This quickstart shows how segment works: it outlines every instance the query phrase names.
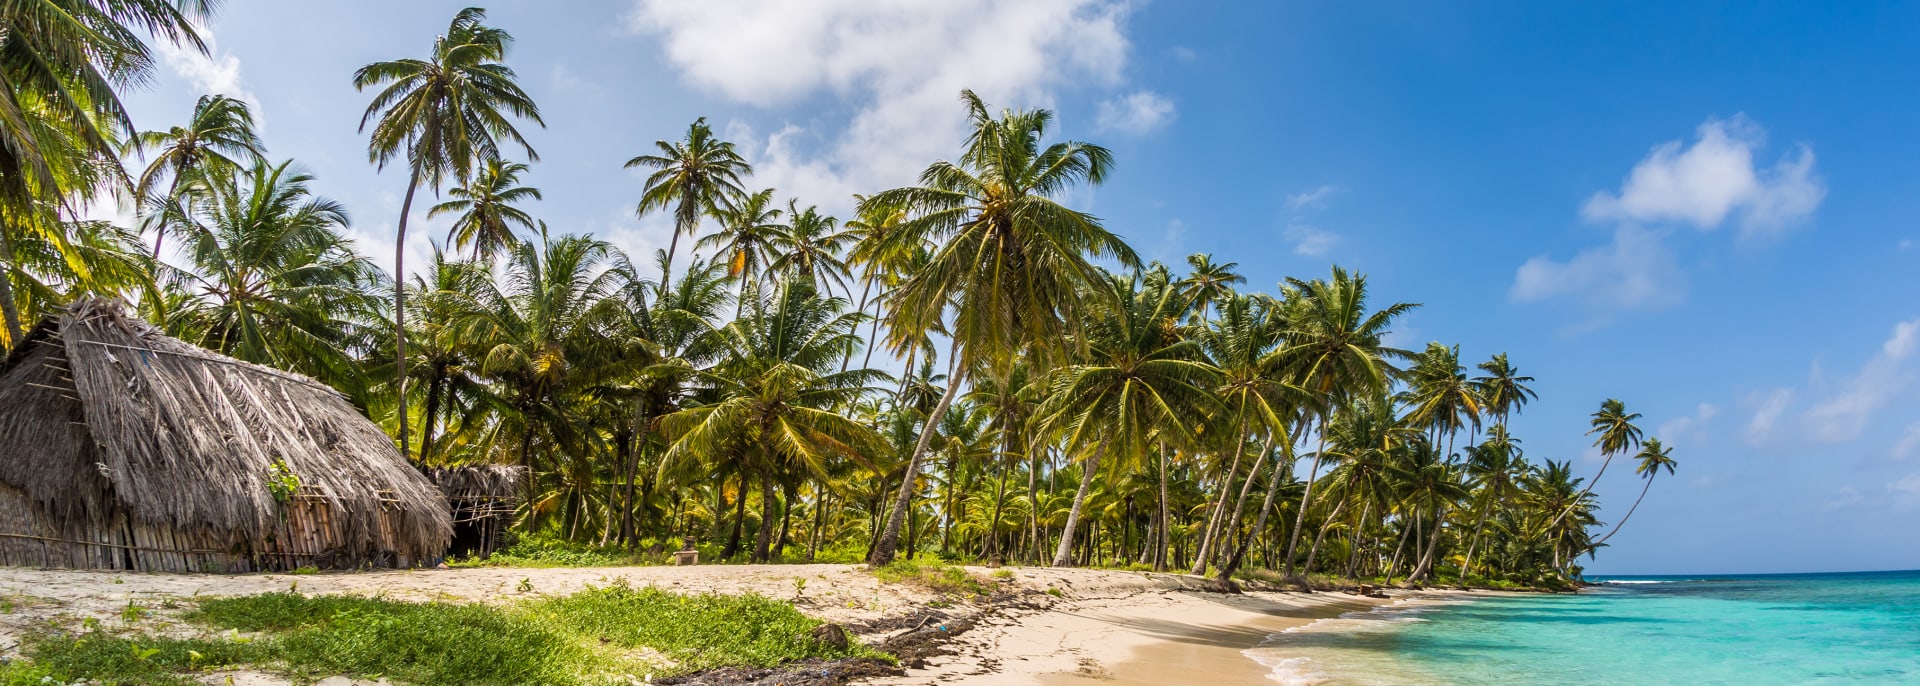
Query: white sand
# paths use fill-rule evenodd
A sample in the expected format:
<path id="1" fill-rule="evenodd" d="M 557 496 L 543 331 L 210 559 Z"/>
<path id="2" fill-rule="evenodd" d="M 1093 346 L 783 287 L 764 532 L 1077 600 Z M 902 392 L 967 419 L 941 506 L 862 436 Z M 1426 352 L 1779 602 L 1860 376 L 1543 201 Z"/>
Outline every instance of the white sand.
<path id="1" fill-rule="evenodd" d="M 1202 674 L 1210 686 L 1265 683 L 1265 669 L 1240 653 L 1273 632 L 1383 602 L 1342 593 L 1226 595 L 1206 592 L 1206 580 L 1182 575 L 1047 568 L 1011 568 L 1011 587 L 1058 595 L 1029 595 L 1038 608 L 1004 610 L 947 646 L 956 654 L 931 658 L 925 667 L 875 684 L 1186 684 Z M 235 576 L 0 569 L 0 595 L 14 604 L 13 612 L 0 615 L 0 654 L 12 653 L 24 632 L 51 624 L 73 629 L 90 617 L 109 629 L 129 628 L 180 635 L 200 632 L 175 617 L 192 596 L 253 594 L 294 589 L 304 593 L 373 595 L 396 599 L 504 602 L 540 594 L 569 594 L 590 585 L 607 585 L 622 577 L 630 584 L 687 593 L 758 594 L 781 599 L 796 599 L 795 578 L 808 580 L 794 604 L 802 611 L 829 622 L 854 623 L 907 614 L 937 599 L 933 593 L 907 584 L 882 584 L 860 566 L 823 564 L 543 569 L 484 568 L 305 575 L 264 574 Z M 266 686 L 285 682 L 254 674 L 237 674 L 234 683 Z M 130 624 L 124 613 L 130 602 L 146 610 Z M 973 568 L 983 578 L 991 570 Z"/>

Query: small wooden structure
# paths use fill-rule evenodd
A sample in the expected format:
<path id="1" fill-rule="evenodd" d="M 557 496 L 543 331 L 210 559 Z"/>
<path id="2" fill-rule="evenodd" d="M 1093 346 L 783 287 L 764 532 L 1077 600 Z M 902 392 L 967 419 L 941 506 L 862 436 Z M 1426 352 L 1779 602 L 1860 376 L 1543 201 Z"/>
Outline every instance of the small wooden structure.
<path id="1" fill-rule="evenodd" d="M 443 555 L 452 532 L 448 508 L 438 489 L 406 462 L 389 437 L 333 389 L 304 376 L 224 357 L 169 337 L 129 314 L 115 301 L 92 299 L 75 302 L 61 316 L 41 322 L 0 363 L 0 565 L 154 571 L 237 572 L 302 568 L 400 567 L 433 563 Z"/>
<path id="2" fill-rule="evenodd" d="M 525 467 L 502 465 L 465 465 L 465 466 L 428 468 L 421 470 L 440 490 L 447 500 L 452 516 L 453 538 L 447 553 L 450 557 L 486 557 L 499 548 L 503 533 L 511 526 L 520 498 L 520 493 L 527 471 Z"/>
<path id="3" fill-rule="evenodd" d="M 676 551 L 673 555 L 678 566 L 693 566 L 698 564 L 699 553 L 695 546 L 695 538 L 690 536 L 684 538 L 684 542 L 683 549 Z"/>

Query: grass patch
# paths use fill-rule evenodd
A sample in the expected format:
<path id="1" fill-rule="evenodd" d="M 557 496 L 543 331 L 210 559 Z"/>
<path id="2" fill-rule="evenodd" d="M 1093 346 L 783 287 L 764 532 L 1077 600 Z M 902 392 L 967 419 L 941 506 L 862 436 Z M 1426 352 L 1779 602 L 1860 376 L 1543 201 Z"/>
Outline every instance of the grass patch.
<path id="1" fill-rule="evenodd" d="M 622 582 L 561 597 L 527 599 L 506 606 L 436 602 L 421 603 L 352 596 L 309 596 L 288 592 L 201 600 L 184 618 L 225 635 L 191 640 L 159 638 L 135 634 L 112 635 L 96 626 L 79 634 L 43 634 L 27 638 L 21 660 L 0 663 L 0 686 L 42 686 L 85 679 L 103 686 L 186 686 L 210 670 L 243 667 L 280 673 L 302 683 L 333 675 L 380 677 L 418 686 L 465 686 L 537 684 L 592 686 L 629 683 L 637 675 L 669 676 L 720 667 L 769 667 L 804 658 L 892 658 L 860 645 L 836 649 L 811 638 L 810 632 L 820 624 L 783 602 L 759 596 L 678 595 L 651 588 L 635 589 Z"/>
<path id="2" fill-rule="evenodd" d="M 904 559 L 898 559 L 887 565 L 870 569 L 879 580 L 888 583 L 910 583 L 937 593 L 965 596 L 988 596 L 991 590 L 987 583 L 960 567 L 934 562 L 921 562 Z"/>
<path id="3" fill-rule="evenodd" d="M 599 546 L 546 536 L 522 535 L 510 545 L 495 552 L 485 559 L 473 558 L 449 562 L 450 567 L 513 567 L 536 568 L 619 566 L 633 566 L 659 563 L 643 554 L 633 553 L 620 546 Z"/>

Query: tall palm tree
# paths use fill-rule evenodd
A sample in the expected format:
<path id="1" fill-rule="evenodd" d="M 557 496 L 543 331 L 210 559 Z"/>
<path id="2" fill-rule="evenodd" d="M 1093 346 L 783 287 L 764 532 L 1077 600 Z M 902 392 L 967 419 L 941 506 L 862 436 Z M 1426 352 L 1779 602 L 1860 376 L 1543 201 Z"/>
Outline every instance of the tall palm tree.
<path id="1" fill-rule="evenodd" d="M 1394 320 L 1416 308 L 1418 304 L 1396 303 L 1369 313 L 1366 279 L 1334 266 L 1330 280 L 1303 281 L 1290 278 L 1284 292 L 1289 323 L 1287 345 L 1274 352 L 1269 363 L 1286 371 L 1300 388 L 1321 397 L 1322 407 L 1316 415 L 1319 446 L 1314 453 L 1312 467 L 1285 554 L 1286 577 L 1293 577 L 1295 554 L 1324 454 L 1329 412 L 1338 400 L 1383 389 L 1399 372 L 1391 361 L 1411 357 L 1408 352 L 1387 346 L 1383 340 Z"/>
<path id="2" fill-rule="evenodd" d="M 1616 534 L 1637 509 L 1658 473 L 1664 468 L 1669 475 L 1673 474 L 1677 463 L 1671 456 L 1671 448 L 1666 446 L 1657 438 L 1648 438 L 1636 456 L 1639 461 L 1634 472 L 1644 478 L 1643 490 L 1629 510 L 1608 534 L 1593 542 L 1593 546 L 1597 547 Z"/>
<path id="3" fill-rule="evenodd" d="M 521 185 L 519 177 L 529 169 L 528 164 L 488 158 L 478 170 L 447 191 L 451 199 L 433 206 L 427 214 L 428 218 L 451 214 L 456 217 L 448 235 L 448 243 L 458 249 L 472 248 L 472 259 L 489 261 L 517 241 L 515 227 L 531 232 L 535 229 L 534 219 L 515 204 L 528 200 L 544 199 L 538 188 Z"/>
<path id="4" fill-rule="evenodd" d="M 789 278 L 808 281 L 831 298 L 834 283 L 851 294 L 846 279 L 851 275 L 841 256 L 853 236 L 837 229 L 835 218 L 821 213 L 813 205 L 801 211 L 795 201 L 789 201 L 788 230 L 773 239 L 775 258 L 768 268 L 774 272 L 784 274 Z"/>
<path id="5" fill-rule="evenodd" d="M 1219 380 L 1219 370 L 1206 360 L 1199 342 L 1179 334 L 1174 325 L 1190 306 L 1162 271 L 1128 277 L 1113 276 L 1105 286 L 1122 305 L 1085 325 L 1088 351 L 1084 362 L 1065 367 L 1050 384 L 1049 397 L 1040 410 L 1043 425 L 1062 433 L 1062 450 L 1083 458 L 1081 480 L 1052 563 L 1056 566 L 1070 565 L 1076 525 L 1105 451 L 1136 459 L 1149 455 L 1151 441 L 1193 444 L 1201 424 L 1217 414 L 1218 398 L 1212 390 Z"/>
<path id="6" fill-rule="evenodd" d="M 1487 518 L 1515 495 L 1521 479 L 1528 467 L 1519 445 L 1520 441 L 1509 436 L 1504 424 L 1494 424 L 1482 445 L 1471 448 L 1466 467 L 1468 476 L 1476 494 L 1473 508 L 1477 511 L 1474 529 L 1460 573 L 1460 579 L 1463 584 L 1471 573 L 1476 552 L 1483 534 Z"/>
<path id="7" fill-rule="evenodd" d="M 1222 382 L 1216 389 L 1234 429 L 1222 439 L 1234 450 L 1221 488 L 1229 488 L 1234 480 L 1247 443 L 1265 443 L 1256 458 L 1264 462 L 1274 442 L 1291 443 L 1289 424 L 1297 409 L 1311 401 L 1308 395 L 1262 362 L 1282 342 L 1285 323 L 1275 308 L 1264 305 L 1256 297 L 1232 294 L 1220 302 L 1218 319 L 1200 335 L 1209 357 L 1222 372 Z M 1241 513 L 1262 465 L 1256 462 L 1244 481 L 1230 516 L 1222 518 L 1227 493 L 1223 490 L 1210 521 L 1215 522 L 1202 541 L 1191 574 L 1201 574 L 1210 560 L 1209 552 L 1225 545 L 1214 540 L 1238 529 Z M 1186 297 L 1195 297 L 1190 278 L 1183 284 Z"/>
<path id="8" fill-rule="evenodd" d="M 406 363 L 405 246 L 407 224 L 415 192 L 422 181 L 437 191 L 448 177 L 470 175 L 477 160 L 500 158 L 502 143 L 519 144 L 531 161 L 539 159 L 508 115 L 543 125 L 537 105 L 516 81 L 516 74 L 503 63 L 513 39 L 506 30 L 485 25 L 485 9 L 470 7 L 457 12 L 445 32 L 436 39 L 427 59 L 407 58 L 372 63 L 357 69 L 352 80 L 356 89 L 380 88 L 362 115 L 360 131 L 373 124 L 369 145 L 369 159 L 382 169 L 397 157 L 404 157 L 410 175 L 396 227 L 394 274 L 395 373 L 398 403 L 398 439 L 403 454 L 408 450 L 409 434 Z"/>
<path id="9" fill-rule="evenodd" d="M 256 133 L 253 115 L 245 102 L 216 93 L 199 98 L 187 123 L 162 131 L 141 132 L 131 139 L 136 152 L 153 151 L 154 157 L 135 184 L 134 195 L 138 198 L 149 198 L 161 177 L 170 177 L 167 193 L 147 205 L 161 208 L 162 213 L 179 211 L 180 191 L 184 179 L 201 171 L 232 170 L 261 159 L 265 151 L 264 145 Z M 155 236 L 154 257 L 160 258 L 166 221 L 154 221 Z"/>
<path id="10" fill-rule="evenodd" d="M 752 168 L 738 153 L 732 143 L 717 139 L 703 116 L 693 122 L 682 140 L 675 142 L 659 140 L 654 143 L 660 154 L 636 156 L 625 163 L 625 168 L 641 168 L 653 170 L 646 180 L 636 212 L 641 218 L 651 212 L 673 207 L 674 229 L 662 268 L 661 286 L 671 284 L 671 266 L 680 235 L 694 235 L 702 216 L 714 214 L 745 194 L 740 179 L 752 173 Z"/>
<path id="11" fill-rule="evenodd" d="M 1579 498 L 1574 499 L 1576 504 L 1582 502 L 1603 475 L 1615 455 L 1622 454 L 1641 445 L 1643 433 L 1633 422 L 1641 418 L 1640 413 L 1628 413 L 1622 401 L 1612 398 L 1603 401 L 1600 408 L 1591 415 L 1589 435 L 1597 435 L 1594 445 L 1602 451 L 1603 463 L 1592 480 L 1587 482 Z M 1547 527 L 1552 528 L 1573 509 L 1571 505 Z"/>
<path id="12" fill-rule="evenodd" d="M 183 194 L 190 198 L 190 213 L 172 215 L 168 232 L 184 239 L 190 268 L 176 273 L 195 297 L 167 323 L 174 335 L 236 358 L 307 374 L 358 397 L 362 384 L 358 365 L 351 351 L 359 346 L 362 334 L 378 320 L 375 289 L 381 277 L 369 261 L 355 253 L 343 231 L 349 223 L 343 205 L 310 192 L 311 175 L 294 168 L 291 161 L 271 165 L 262 159 L 240 173 L 214 173 L 197 176 Z"/>
<path id="13" fill-rule="evenodd" d="M 1459 361 L 1458 346 L 1450 347 L 1431 341 L 1426 350 L 1417 357 L 1408 374 L 1409 387 L 1400 398 L 1407 406 L 1409 422 L 1433 430 L 1436 444 L 1439 434 L 1447 435 L 1445 459 L 1452 461 L 1455 435 L 1463 428 L 1469 426 L 1478 431 L 1483 403 L 1477 385 L 1468 380 Z"/>
<path id="14" fill-rule="evenodd" d="M 952 312 L 948 388 L 935 412 L 931 413 L 912 452 L 892 515 L 872 557 L 877 565 L 893 561 L 909 496 L 937 422 L 961 387 L 968 370 L 983 366 L 1011 364 L 1007 357 L 1031 344 L 1054 340 L 1061 331 L 1075 331 L 1088 313 L 1088 287 L 1103 279 L 1091 259 L 1107 257 L 1131 268 L 1139 263 L 1132 250 L 1091 215 L 1065 207 L 1054 198 L 1082 183 L 1099 184 L 1109 175 L 1112 154 L 1100 146 L 1071 141 L 1041 145 L 1054 116 L 1048 110 L 1006 111 L 997 120 L 975 93 L 962 92 L 973 129 L 957 162 L 937 161 L 922 173 L 919 186 L 884 191 L 862 205 L 903 208 L 910 216 L 886 242 L 891 248 L 931 243 L 940 246 L 928 264 L 907 278 L 892 300 L 889 315 L 896 337 L 930 331 Z"/>

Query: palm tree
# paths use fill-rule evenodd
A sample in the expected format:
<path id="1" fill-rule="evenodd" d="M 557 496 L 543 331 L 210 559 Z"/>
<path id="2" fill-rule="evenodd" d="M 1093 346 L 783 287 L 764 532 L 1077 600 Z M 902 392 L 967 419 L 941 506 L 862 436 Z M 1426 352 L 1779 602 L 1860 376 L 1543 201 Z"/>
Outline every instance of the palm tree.
<path id="1" fill-rule="evenodd" d="M 736 318 L 750 298 L 749 286 L 757 283 L 770 259 L 769 254 L 777 239 L 790 228 L 781 222 L 783 212 L 773 205 L 774 189 L 766 189 L 743 198 L 715 211 L 721 230 L 700 238 L 695 249 L 709 248 L 717 250 L 716 259 L 726 264 L 729 276 L 738 280 L 739 285 Z M 669 251 L 666 259 L 673 257 Z"/>
<path id="2" fill-rule="evenodd" d="M 1210 560 L 1209 551 L 1225 546 L 1214 539 L 1237 529 L 1241 514 L 1261 466 L 1276 441 L 1291 444 L 1289 425 L 1298 408 L 1310 402 L 1309 396 L 1262 362 L 1281 343 L 1285 324 L 1274 308 L 1261 304 L 1255 297 L 1232 294 L 1220 302 L 1219 318 L 1200 336 L 1209 356 L 1222 372 L 1222 382 L 1215 390 L 1232 419 L 1234 429 L 1222 439 L 1233 451 L 1222 489 L 1232 486 L 1247 442 L 1264 442 L 1256 462 L 1244 481 L 1230 516 L 1221 519 L 1226 500 L 1224 489 L 1210 521 L 1214 522 L 1202 540 L 1191 574 L 1201 574 Z M 1193 298 L 1189 277 L 1184 295 Z"/>
<path id="3" fill-rule="evenodd" d="M 788 230 L 773 237 L 773 252 L 776 256 L 769 268 L 774 272 L 785 274 L 789 278 L 808 281 L 829 296 L 833 294 L 833 284 L 838 284 L 851 295 L 846 279 L 851 275 L 841 256 L 852 237 L 849 233 L 837 230 L 835 218 L 818 212 L 816 207 L 810 206 L 804 210 L 799 209 L 796 201 L 790 201 L 787 215 L 789 223 Z"/>
<path id="4" fill-rule="evenodd" d="M 958 162 L 937 161 L 922 173 L 920 186 L 889 190 L 868 199 L 862 206 L 903 208 L 910 216 L 885 242 L 889 248 L 901 249 L 929 242 L 940 246 L 927 265 L 909 276 L 894 295 L 888 315 L 896 337 L 932 330 L 952 311 L 948 390 L 923 427 L 886 528 L 873 554 L 874 564 L 890 563 L 895 554 L 914 475 L 918 474 L 935 425 L 962 386 L 966 372 L 979 366 L 1011 364 L 1008 355 L 1076 329 L 1088 314 L 1088 286 L 1103 280 L 1090 258 L 1111 258 L 1130 268 L 1139 262 L 1131 249 L 1093 216 L 1062 206 L 1055 197 L 1082 183 L 1097 184 L 1105 180 L 1113 161 L 1105 147 L 1072 141 L 1040 145 L 1054 116 L 1048 110 L 1006 111 L 997 120 L 971 91 L 961 93 L 973 128 Z"/>
<path id="5" fill-rule="evenodd" d="M 1650 488 L 1651 484 L 1662 468 L 1669 474 L 1673 474 L 1677 463 L 1671 456 L 1671 448 L 1664 446 L 1658 438 L 1651 438 L 1646 440 L 1636 457 L 1639 461 L 1635 472 L 1644 478 L 1643 490 L 1629 510 L 1608 534 L 1593 543 L 1593 547 L 1598 547 L 1617 533 L 1634 512 Z"/>
<path id="6" fill-rule="evenodd" d="M 134 194 L 136 198 L 149 198 L 161 176 L 170 177 L 168 191 L 151 204 L 162 208 L 162 213 L 179 211 L 179 193 L 184 179 L 202 171 L 232 170 L 261 159 L 266 148 L 255 132 L 255 122 L 246 102 L 222 95 L 206 95 L 199 98 L 186 124 L 163 131 L 150 131 L 137 134 L 131 141 L 136 152 L 154 151 L 154 157 L 135 185 Z M 163 219 L 154 223 L 155 232 L 154 257 L 160 258 L 166 223 Z"/>
<path id="7" fill-rule="evenodd" d="M 448 190 L 451 199 L 433 206 L 427 214 L 428 218 L 449 214 L 457 216 L 447 235 L 449 244 L 460 249 L 471 247 L 473 260 L 489 260 L 517 242 L 515 227 L 531 232 L 535 227 L 533 217 L 514 205 L 527 199 L 540 200 L 543 196 L 538 188 L 520 185 L 519 177 L 530 168 L 527 164 L 488 158 L 476 173 L 469 175 L 459 184 Z"/>
<path id="8" fill-rule="evenodd" d="M 1082 458 L 1080 484 L 1053 559 L 1054 566 L 1070 565 L 1076 527 L 1103 454 L 1109 450 L 1136 459 L 1148 455 L 1151 441 L 1195 443 L 1200 425 L 1216 414 L 1219 399 L 1211 391 L 1220 378 L 1218 369 L 1205 360 L 1199 342 L 1180 335 L 1173 325 L 1190 306 L 1162 270 L 1129 277 L 1113 276 L 1105 286 L 1122 306 L 1085 325 L 1088 352 L 1084 362 L 1064 368 L 1055 377 L 1040 411 L 1043 426 L 1062 433 L 1062 451 Z"/>
<path id="9" fill-rule="evenodd" d="M 1450 347 L 1431 341 L 1424 352 L 1418 356 L 1409 372 L 1409 387 L 1400 400 L 1407 405 L 1409 422 L 1433 430 L 1436 446 L 1439 433 L 1447 434 L 1447 449 L 1442 459 L 1452 461 L 1454 440 L 1460 429 L 1470 425 L 1477 433 L 1483 403 L 1477 385 L 1469 381 L 1459 361 L 1458 346 Z"/>
<path id="10" fill-rule="evenodd" d="M 1399 302 L 1374 312 L 1368 312 L 1366 277 L 1352 275 L 1335 265 L 1330 280 L 1303 281 L 1290 278 L 1284 290 L 1289 325 L 1286 345 L 1275 352 L 1268 363 L 1285 370 L 1301 388 L 1320 397 L 1325 405 L 1316 413 L 1319 444 L 1285 554 L 1286 577 L 1293 578 L 1295 554 L 1324 454 L 1328 414 L 1339 399 L 1372 392 L 1385 387 L 1398 372 L 1389 360 L 1410 358 L 1410 353 L 1387 346 L 1382 341 L 1393 321 L 1419 305 Z"/>
<path id="11" fill-rule="evenodd" d="M 1589 435 L 1597 435 L 1594 446 L 1600 448 L 1603 456 L 1603 464 L 1591 481 L 1587 483 L 1576 503 L 1581 502 L 1603 475 L 1615 455 L 1624 453 L 1640 445 L 1643 432 L 1633 422 L 1641 418 L 1640 414 L 1627 412 L 1622 401 L 1610 398 L 1604 401 L 1599 409 L 1591 415 Z M 1571 504 L 1568 509 L 1547 526 L 1551 528 L 1571 511 Z"/>
<path id="12" fill-rule="evenodd" d="M 1232 294 L 1234 285 L 1246 283 L 1246 279 L 1235 270 L 1240 266 L 1236 261 L 1214 265 L 1212 254 L 1196 253 L 1186 258 L 1191 270 L 1188 276 L 1181 281 L 1183 296 L 1199 306 L 1199 317 L 1203 322 L 1207 320 L 1209 308 Z"/>
<path id="13" fill-rule="evenodd" d="M 382 169 L 397 156 L 404 156 L 410 174 L 396 228 L 394 280 L 395 372 L 398 403 L 398 440 L 403 454 L 408 450 L 409 436 L 406 363 L 404 262 L 406 230 L 414 194 L 422 181 L 437 191 L 448 176 L 466 177 L 478 160 L 499 158 L 501 142 L 519 144 L 531 161 L 539 158 L 507 115 L 524 118 L 544 127 L 537 105 L 517 84 L 515 73 L 503 63 L 513 38 L 507 31 L 485 25 L 486 10 L 472 7 L 459 10 L 426 59 L 407 58 L 371 63 L 354 72 L 355 89 L 381 88 L 362 115 L 360 131 L 374 123 L 369 145 L 370 160 Z"/>
<path id="14" fill-rule="evenodd" d="M 311 194 L 312 176 L 293 167 L 292 161 L 270 164 L 262 159 L 241 173 L 210 173 L 194 177 L 182 195 L 188 198 L 189 213 L 170 215 L 169 232 L 183 238 L 190 269 L 176 273 L 194 297 L 166 323 L 174 335 L 235 358 L 307 374 L 358 397 L 361 371 L 351 351 L 378 316 L 374 289 L 382 277 L 369 261 L 355 253 L 343 231 L 349 223 L 344 208 L 337 202 Z"/>
<path id="15" fill-rule="evenodd" d="M 0 5 L 0 78 L 6 82 L 0 92 L 0 329 L 0 338 L 10 346 L 24 330 L 12 278 L 21 272 L 18 240 L 40 239 L 72 254 L 58 212 L 72 195 L 93 190 L 105 177 L 125 181 L 118 157 L 119 138 L 135 129 L 115 89 L 147 82 L 156 64 L 142 33 L 206 52 L 193 24 L 210 16 L 211 3 L 201 0 L 30 0 Z"/>
<path id="16" fill-rule="evenodd" d="M 680 235 L 694 235 L 702 216 L 716 213 L 732 204 L 735 198 L 744 195 L 740 178 L 752 174 L 752 167 L 736 152 L 733 143 L 716 139 L 703 116 L 691 124 L 685 137 L 679 142 L 655 141 L 660 154 L 635 156 L 625 164 L 625 168 L 642 168 L 654 170 L 646 180 L 636 212 L 641 218 L 650 212 L 673 207 L 674 229 L 662 268 L 661 286 L 671 284 L 671 265 Z"/>
<path id="17" fill-rule="evenodd" d="M 1525 473 L 1528 467 L 1517 439 L 1510 437 L 1504 424 L 1495 424 L 1490 430 L 1485 441 L 1479 446 L 1471 448 L 1467 464 L 1468 476 L 1477 494 L 1474 509 L 1478 510 L 1474 529 L 1460 573 L 1460 580 L 1464 584 L 1471 573 L 1474 559 L 1488 516 L 1514 496 L 1519 480 Z"/>
<path id="18" fill-rule="evenodd" d="M 884 442 L 871 427 L 837 412 L 886 376 L 881 372 L 866 369 L 838 372 L 833 368 L 856 341 L 857 316 L 841 312 L 847 304 L 843 300 L 818 297 L 805 282 L 786 282 L 772 298 L 755 298 L 745 315 L 718 332 L 724 357 L 712 368 L 699 373 L 699 379 L 712 387 L 716 401 L 683 409 L 661 420 L 671 443 L 662 466 L 689 459 L 731 456 L 744 462 L 739 467 L 743 475 L 753 472 L 761 477 L 763 521 L 755 540 L 754 561 L 769 560 L 772 528 L 768 519 L 776 506 L 776 477 L 785 468 L 797 467 L 814 476 L 824 476 L 830 460 L 843 457 L 872 467 L 871 457 L 885 452 Z"/>
<path id="19" fill-rule="evenodd" d="M 1503 352 L 1494 356 L 1476 367 L 1487 374 L 1475 378 L 1474 382 L 1487 410 L 1497 417 L 1497 424 L 1507 425 L 1510 413 L 1518 412 L 1527 402 L 1537 399 L 1537 394 L 1527 385 L 1534 381 L 1533 377 L 1520 375 L 1515 367 L 1509 363 L 1507 354 Z"/>

